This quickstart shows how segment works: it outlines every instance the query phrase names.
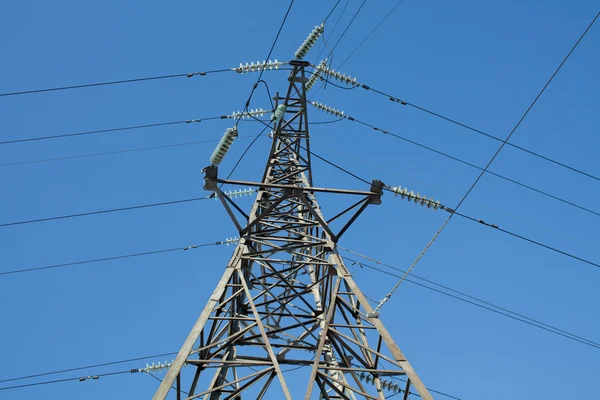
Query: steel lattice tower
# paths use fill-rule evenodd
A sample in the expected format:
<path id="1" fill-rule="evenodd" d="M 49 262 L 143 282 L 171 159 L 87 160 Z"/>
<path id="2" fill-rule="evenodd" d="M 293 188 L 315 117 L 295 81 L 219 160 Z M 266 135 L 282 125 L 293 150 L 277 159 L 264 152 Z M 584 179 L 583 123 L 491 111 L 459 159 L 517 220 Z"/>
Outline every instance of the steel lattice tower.
<path id="1" fill-rule="evenodd" d="M 383 182 L 373 181 L 369 191 L 358 191 L 316 188 L 312 186 L 311 158 L 306 105 L 305 68 L 309 63 L 302 61 L 292 61 L 286 98 L 275 99 L 286 106 L 284 118 L 278 120 L 263 178 L 260 183 L 220 180 L 215 166 L 205 168 L 205 189 L 215 191 L 239 231 L 240 240 L 217 286 L 155 395 L 154 399 L 165 399 L 171 388 L 175 389 L 177 398 L 228 399 L 384 399 L 393 394 L 406 400 L 410 394 L 418 394 L 423 399 L 433 399 L 359 289 L 337 251 L 336 244 L 340 237 L 369 204 L 381 204 Z M 320 192 L 357 196 L 358 202 L 328 220 L 323 215 L 314 196 Z M 241 184 L 258 187 L 257 197 L 249 215 L 219 189 L 218 184 Z M 337 233 L 332 230 L 330 222 L 347 219 Z"/>

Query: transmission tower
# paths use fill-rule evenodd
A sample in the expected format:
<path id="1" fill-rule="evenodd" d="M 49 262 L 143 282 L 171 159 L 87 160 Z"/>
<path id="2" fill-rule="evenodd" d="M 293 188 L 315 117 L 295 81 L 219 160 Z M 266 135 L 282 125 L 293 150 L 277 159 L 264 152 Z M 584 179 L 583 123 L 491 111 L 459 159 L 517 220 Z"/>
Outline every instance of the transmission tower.
<path id="1" fill-rule="evenodd" d="M 424 399 L 433 399 L 356 284 L 336 249 L 336 242 L 369 204 L 381 204 L 383 182 L 374 180 L 368 191 L 343 190 L 313 187 L 306 93 L 308 61 L 290 60 L 289 88 L 285 97 L 276 96 L 277 105 L 273 118 L 276 127 L 272 134 L 272 144 L 262 181 L 258 183 L 219 179 L 217 165 L 237 134 L 234 129 L 228 131 L 211 159 L 212 166 L 205 168 L 205 189 L 215 192 L 238 230 L 240 239 L 222 277 L 156 393 L 154 399 L 165 399 L 171 389 L 175 390 L 177 399 L 187 398 L 247 400 L 252 399 L 385 399 L 392 395 L 407 400 L 412 393 Z M 321 192 L 356 197 L 358 201 L 326 221 L 314 195 Z M 229 195 L 219 189 L 224 184 L 256 187 L 257 197 L 248 215 Z M 334 220 L 339 229 L 331 227 Z"/>

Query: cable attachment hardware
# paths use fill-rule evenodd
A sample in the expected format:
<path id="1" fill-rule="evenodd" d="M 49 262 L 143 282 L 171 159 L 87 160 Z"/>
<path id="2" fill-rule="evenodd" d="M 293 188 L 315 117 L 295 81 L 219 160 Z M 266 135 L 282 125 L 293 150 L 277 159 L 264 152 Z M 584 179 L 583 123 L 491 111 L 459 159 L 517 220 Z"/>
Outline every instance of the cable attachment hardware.
<path id="1" fill-rule="evenodd" d="M 321 62 L 315 69 L 313 73 L 307 82 L 305 86 L 305 90 L 308 92 L 314 85 L 320 77 L 321 74 L 323 70 L 323 68 L 325 68 L 327 64 L 327 57 L 325 60 L 321 61 Z"/>
<path id="2" fill-rule="evenodd" d="M 210 163 L 214 166 L 218 166 L 222 161 L 224 157 L 227 153 L 233 142 L 238 135 L 238 131 L 236 127 L 232 128 L 227 128 L 223 136 L 214 151 L 210 158 Z"/>
<path id="3" fill-rule="evenodd" d="M 258 109 L 253 109 L 253 110 L 238 112 L 240 111 L 235 111 L 231 114 L 226 116 L 227 118 L 232 119 L 240 119 L 249 118 L 255 116 L 264 116 L 268 111 L 264 110 L 262 108 Z"/>
<path id="4" fill-rule="evenodd" d="M 344 114 L 344 112 L 328 106 L 322 103 L 316 102 L 311 101 L 310 104 L 319 109 L 325 112 L 332 114 L 341 118 L 347 118 Z"/>
<path id="5" fill-rule="evenodd" d="M 395 193 L 395 197 L 396 196 L 400 195 L 402 199 L 408 198 L 408 201 L 414 201 L 415 205 L 420 203 L 421 206 L 427 206 L 427 208 L 433 208 L 434 211 L 436 211 L 440 208 L 444 209 L 444 206 L 438 201 L 436 201 L 432 198 L 428 198 L 417 193 L 416 194 L 411 189 L 410 193 L 407 188 L 403 188 L 400 186 L 397 187 L 391 187 L 390 190 Z"/>
<path id="6" fill-rule="evenodd" d="M 270 61 L 263 61 L 262 63 L 258 61 L 256 63 L 252 62 L 250 64 L 246 63 L 244 66 L 241 62 L 239 67 L 230 69 L 236 72 L 241 74 L 251 72 L 259 72 L 263 70 L 271 70 L 275 69 L 276 71 L 280 67 L 287 64 L 287 62 L 281 62 L 276 59 L 274 61 L 268 60 Z"/>
<path id="7" fill-rule="evenodd" d="M 250 196 L 257 192 L 257 190 L 250 188 L 246 188 L 248 189 L 231 190 L 223 193 L 226 197 L 232 198 L 245 197 Z M 215 201 L 219 200 L 218 196 L 214 196 Z"/>
<path id="8" fill-rule="evenodd" d="M 357 79 L 346 75 L 339 72 L 340 71 L 331 70 L 327 67 L 323 67 L 322 70 L 324 73 L 344 83 L 346 83 L 352 85 L 358 85 Z"/>
<path id="9" fill-rule="evenodd" d="M 303 59 L 305 56 L 314 45 L 318 39 L 324 31 L 324 22 L 319 26 L 315 26 L 315 27 L 295 53 L 295 59 L 299 60 Z"/>

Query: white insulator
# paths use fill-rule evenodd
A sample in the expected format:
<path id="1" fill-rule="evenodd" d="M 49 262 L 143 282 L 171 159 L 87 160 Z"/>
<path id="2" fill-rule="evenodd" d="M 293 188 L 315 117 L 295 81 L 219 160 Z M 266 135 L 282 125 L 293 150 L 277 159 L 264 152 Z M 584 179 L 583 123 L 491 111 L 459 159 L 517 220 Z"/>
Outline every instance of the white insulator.
<path id="1" fill-rule="evenodd" d="M 403 200 L 406 198 L 410 201 L 412 201 L 416 204 L 420 204 L 422 206 L 427 206 L 427 208 L 433 208 L 434 211 L 437 211 L 438 209 L 443 207 L 440 202 L 422 195 L 421 196 L 419 192 L 415 194 L 412 190 L 409 193 L 408 189 L 400 187 L 392 187 L 391 189 L 397 197 L 399 194 Z"/>
<path id="2" fill-rule="evenodd" d="M 279 122 L 283 117 L 285 113 L 287 106 L 283 104 L 279 104 L 271 117 L 271 121 L 275 123 Z"/>
<path id="3" fill-rule="evenodd" d="M 340 71 L 331 70 L 326 67 L 322 67 L 322 72 L 331 77 L 344 83 L 353 85 L 357 85 L 357 79 L 346 75 L 339 72 Z"/>
<path id="4" fill-rule="evenodd" d="M 223 195 L 230 198 L 245 197 L 253 195 L 256 191 L 257 190 L 250 188 L 246 188 L 248 189 L 243 189 L 239 190 L 223 192 Z M 214 196 L 215 201 L 219 200 L 218 196 Z"/>
<path id="5" fill-rule="evenodd" d="M 218 166 L 222 161 L 238 134 L 237 128 L 227 128 L 223 136 L 214 151 L 210 158 L 211 165 Z"/>
<path id="6" fill-rule="evenodd" d="M 303 59 L 308 52 L 314 45 L 318 39 L 324 31 L 324 23 L 319 26 L 315 26 L 315 27 L 295 53 L 295 57 L 299 60 Z"/>
<path id="7" fill-rule="evenodd" d="M 265 61 L 261 62 L 257 61 L 256 64 L 253 62 L 244 64 L 240 63 L 239 67 L 235 68 L 232 68 L 232 70 L 238 73 L 244 73 L 260 71 L 268 69 L 271 70 L 275 69 L 276 71 L 280 66 L 288 64 L 285 62 L 279 62 L 278 60 L 270 61 Z"/>
<path id="8" fill-rule="evenodd" d="M 341 118 L 345 118 L 344 112 L 323 104 L 322 103 L 314 102 L 311 101 L 310 104 L 319 109 L 326 112 L 337 116 Z"/>
<path id="9" fill-rule="evenodd" d="M 226 238 L 226 240 L 222 242 L 228 246 L 230 245 L 234 245 L 238 243 L 239 242 L 239 238 L 237 237 L 233 237 L 229 238 Z"/>
<path id="10" fill-rule="evenodd" d="M 166 360 L 164 364 L 160 362 L 159 361 L 156 365 L 154 362 L 150 365 L 151 364 L 146 364 L 146 367 L 141 370 L 147 373 L 154 372 L 159 372 L 168 369 L 172 366 L 172 362 L 168 362 Z"/>
<path id="11" fill-rule="evenodd" d="M 264 114 L 268 112 L 261 108 L 260 109 L 245 111 L 243 112 L 235 111 L 231 113 L 233 114 L 227 115 L 227 118 L 232 119 L 241 119 L 248 118 L 252 116 L 264 116 Z"/>
<path id="12" fill-rule="evenodd" d="M 321 74 L 323 69 L 326 65 L 327 63 L 327 59 L 325 59 L 318 65 L 312 75 L 307 82 L 305 86 L 305 90 L 308 92 L 314 85 L 320 77 Z"/>

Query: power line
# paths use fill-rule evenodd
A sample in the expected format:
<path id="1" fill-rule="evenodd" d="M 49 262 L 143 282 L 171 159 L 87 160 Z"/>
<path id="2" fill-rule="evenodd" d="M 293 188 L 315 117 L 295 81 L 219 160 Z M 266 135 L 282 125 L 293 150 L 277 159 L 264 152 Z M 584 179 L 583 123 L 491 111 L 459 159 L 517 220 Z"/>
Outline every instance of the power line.
<path id="1" fill-rule="evenodd" d="M 179 251 L 186 251 L 190 249 L 193 249 L 231 243 L 227 241 L 218 241 L 209 243 L 201 244 L 190 246 L 156 250 L 138 253 L 133 253 L 122 255 L 101 258 L 77 261 L 73 262 L 49 265 L 37 267 L 22 269 L 7 271 L 0 271 L 0 276 L 7 275 L 11 275 L 21 273 L 32 272 L 44 270 L 61 268 L 100 262 L 108 261 L 131 258 L 150 255 L 154 255 L 174 252 Z"/>
<path id="2" fill-rule="evenodd" d="M 407 101 L 402 100 L 385 92 L 378 90 L 366 85 L 358 84 L 352 88 L 360 87 L 366 90 L 374 92 L 386 97 L 393 102 L 412 107 L 416 109 L 427 113 L 431 115 L 467 129 L 496 141 L 503 142 L 503 139 L 475 128 L 471 126 L 423 107 Z M 600 181 L 600 177 L 594 175 L 574 167 L 523 147 L 512 143 L 505 144 L 534 156 L 598 181 Z M 338 71 L 353 55 L 384 22 L 404 0 L 400 0 L 356 48 L 351 53 L 339 66 Z M 600 14 L 599 12 L 564 60 L 565 61 L 583 38 L 594 23 Z M 337 84 L 333 86 L 339 87 Z"/>
<path id="3" fill-rule="evenodd" d="M 242 117 L 244 112 L 248 110 L 252 98 L 259 83 L 262 81 L 264 85 L 270 100 L 271 100 L 270 90 L 267 83 L 261 79 L 265 69 L 266 69 L 266 63 L 265 67 L 261 70 L 257 81 L 254 85 L 246 102 L 243 111 L 237 119 L 236 127 Z M 265 128 L 257 134 L 238 159 L 227 177 L 227 179 L 232 175 L 246 154 L 258 139 L 270 125 L 264 123 Z M 269 59 L 276 44 L 287 19 L 295 0 L 291 0 L 285 15 L 281 23 L 275 38 L 272 44 L 266 59 Z M 253 118 L 261 122 L 258 118 Z"/>
<path id="4" fill-rule="evenodd" d="M 363 1 L 342 33 L 338 39 L 335 44 L 331 49 L 329 55 L 330 56 L 338 45 L 347 32 L 362 9 L 365 4 L 367 0 L 363 0 Z"/>
<path id="5" fill-rule="evenodd" d="M 492 310 L 475 303 L 447 293 L 437 289 L 416 282 L 407 277 L 406 281 L 451 297 L 488 310 L 528 324 L 577 341 L 595 348 L 600 349 L 600 343 L 590 340 L 524 315 L 505 308 L 471 295 L 411 273 L 411 277 L 426 282 L 444 290 L 451 292 L 500 311 Z M 342 247 L 338 245 L 338 248 L 362 258 L 369 260 L 377 264 L 398 272 L 405 273 L 406 271 L 391 265 Z M 341 256 L 346 260 L 361 266 L 373 269 L 379 272 L 389 274 L 387 272 L 352 258 Z M 400 277 L 397 274 L 392 276 Z M 521 319 L 528 320 L 523 322 Z M 512 315 L 505 315 L 507 313 Z"/>
<path id="6" fill-rule="evenodd" d="M 457 213 L 457 211 L 472 191 L 483 176 L 489 167 L 496 158 L 534 106 L 580 42 L 594 23 L 600 14 L 599 12 L 551 76 L 538 94 L 506 138 L 462 198 L 454 209 L 410 267 L 376 308 L 377 310 L 391 297 L 408 275 L 412 271 L 434 242 L 455 215 L 459 215 L 468 219 L 494 228 L 518 238 L 578 260 L 600 268 L 598 264 L 552 247 L 497 227 L 497 226 L 488 224 L 481 220 L 477 220 L 473 218 Z"/>
<path id="7" fill-rule="evenodd" d="M 356 52 L 375 32 L 400 5 L 404 0 L 399 0 L 390 10 L 384 17 L 370 32 L 360 43 L 348 56 L 338 67 L 338 69 L 342 67 Z"/>
<path id="8" fill-rule="evenodd" d="M 328 35 L 333 35 L 341 19 L 345 13 L 347 8 L 350 3 L 350 0 L 347 0 L 344 7 L 338 17 L 330 33 L 328 30 Z M 317 64 L 319 60 L 321 55 L 325 49 L 326 47 L 329 51 L 330 50 L 325 39 L 325 33 L 324 31 L 321 37 L 322 37 L 324 45 L 319 52 L 314 61 L 313 64 Z"/>
<path id="9" fill-rule="evenodd" d="M 429 289 L 464 302 L 468 303 L 528 324 L 596 348 L 600 348 L 600 344 L 585 338 L 560 329 L 556 327 L 496 305 L 476 297 L 419 276 L 413 274 L 411 278 L 415 278 L 474 301 L 470 301 L 437 289 L 421 284 L 410 279 L 405 279 L 409 282 L 424 288 Z M 176 355 L 178 352 L 171 352 L 151 355 L 83 366 L 48 372 L 0 380 L 1 383 L 64 373 L 137 361 L 154 358 Z M 150 254 L 158 254 L 161 252 L 167 252 L 187 249 L 179 247 L 180 248 L 168 249 L 163 251 L 159 250 L 150 252 L 134 254 L 77 262 L 79 264 L 110 260 L 119 258 L 134 257 Z M 343 247 L 338 246 L 340 249 L 395 271 L 406 272 L 389 264 L 385 263 Z M 350 262 L 355 263 L 362 267 L 366 267 L 391 276 L 399 277 L 398 275 L 388 272 L 348 257 L 343 256 L 344 259 Z M 191 246 L 192 248 L 221 244 L 226 244 L 222 241 L 195 246 Z M 77 264 L 75 263 L 61 264 L 65 266 Z M 493 307 L 498 310 L 491 309 L 485 306 Z M 473 302 L 475 301 L 483 304 L 486 306 Z M 524 319 L 528 321 L 520 320 Z"/>
<path id="10" fill-rule="evenodd" d="M 84 381 L 90 379 L 97 379 L 100 377 L 112 376 L 117 375 L 133 373 L 129 370 L 125 370 L 127 371 L 122 371 L 99 374 L 91 376 L 85 377 L 77 377 L 55 380 L 39 382 L 12 386 L 4 387 L 0 388 L 0 391 L 14 389 L 36 386 L 51 384 L 72 381 Z"/>
<path id="11" fill-rule="evenodd" d="M 372 128 L 374 130 L 419 147 L 470 167 L 482 171 L 484 171 L 484 168 L 459 158 L 407 138 L 365 122 L 352 117 L 345 117 L 350 121 Z M 600 213 L 544 191 L 494 172 L 487 169 L 485 173 L 489 174 L 522 187 L 566 204 L 600 217 Z"/>
<path id="12" fill-rule="evenodd" d="M 92 130 L 70 133 L 20 139 L 13 139 L 6 141 L 0 142 L 0 145 L 35 141 L 53 139 L 65 138 L 103 133 L 108 133 L 157 127 L 197 123 L 207 121 L 231 119 L 231 115 L 224 115 L 218 116 L 197 119 L 193 119 L 146 124 L 104 129 L 98 130 Z M 341 121 L 344 118 L 339 118 L 334 120 L 309 122 L 309 125 L 329 124 Z M 213 141 L 205 141 L 201 142 L 190 142 L 190 144 L 194 144 L 211 142 Z M 0 166 L 14 165 L 19 163 L 10 163 L 8 164 L 0 164 Z M 242 119 L 240 122 L 253 122 L 255 121 Z M 153 148 L 161 148 L 159 147 L 150 147 Z M 180 144 L 176 144 L 173 146 L 177 146 Z"/>
<path id="13" fill-rule="evenodd" d="M 400 99 L 396 97 L 368 86 L 358 84 L 357 86 L 382 95 L 386 97 L 393 102 L 398 103 L 402 105 L 406 105 L 427 113 L 431 115 L 449 122 L 499 142 L 504 142 L 501 138 L 487 133 L 464 123 L 417 105 Z M 523 147 L 512 143 L 506 143 L 506 145 L 514 148 L 554 164 L 590 178 L 600 181 L 600 177 L 594 175 L 574 167 Z"/>
<path id="14" fill-rule="evenodd" d="M 600 349 L 598 345 L 593 342 L 586 339 L 582 340 L 578 339 L 575 335 L 561 333 L 559 330 L 553 330 L 526 320 L 511 315 L 472 301 L 470 301 L 432 287 L 413 281 L 407 278 L 403 280 L 416 285 L 439 293 L 447 296 L 481 308 L 532 326 L 583 344 L 598 349 Z M 373 266 L 360 262 L 361 265 L 365 267 L 390 276 L 398 278 L 402 278 L 403 276 L 379 269 Z"/>
<path id="15" fill-rule="evenodd" d="M 4 227 L 29 224 L 86 216 L 146 208 L 185 203 L 193 202 L 210 199 L 210 197 L 195 197 L 197 198 L 183 199 L 165 202 L 155 203 L 103 210 L 92 211 L 83 213 L 71 214 L 28 220 L 18 221 L 0 224 L 0 228 Z M 528 242 L 553 251 L 599 268 L 600 264 L 591 261 L 551 246 L 504 229 L 499 228 L 497 225 L 485 223 L 484 221 L 471 217 L 448 208 L 444 207 L 445 210 L 450 212 L 450 217 L 456 214 L 464 218 L 492 228 Z M 369 181 L 364 179 L 344 168 L 311 151 L 310 154 L 317 158 L 365 183 L 370 185 Z"/>
<path id="16" fill-rule="evenodd" d="M 115 85 L 129 83 L 150 81 L 186 77 L 190 78 L 198 75 L 202 76 L 210 74 L 225 72 L 233 72 L 235 69 L 217 69 L 206 71 L 174 74 L 137 78 L 122 80 L 98 82 L 76 85 L 38 89 L 10 92 L 0 93 L 0 97 L 4 97 L 40 93 L 85 88 L 102 86 Z"/>
<path id="17" fill-rule="evenodd" d="M 265 60 L 269 60 L 281 33 L 295 0 L 291 0 L 291 1 L 285 14 L 268 54 Z M 267 67 L 266 62 L 264 66 L 260 72 L 258 78 L 256 82 L 253 86 L 249 96 L 245 104 L 243 111 L 238 118 L 236 124 L 236 126 L 243 114 L 243 112 L 247 111 L 254 93 L 261 79 L 264 72 Z"/>
<path id="18" fill-rule="evenodd" d="M 529 238 L 505 229 L 499 228 L 499 226 L 495 224 L 487 223 L 484 221 L 458 212 L 454 209 L 444 206 L 441 207 L 450 214 L 446 221 L 441 227 L 445 227 L 454 214 L 471 221 L 491 228 L 536 245 L 585 263 L 600 268 L 600 264 L 588 260 L 557 248 Z M 310 154 L 317 158 L 338 169 L 364 183 L 370 184 L 370 182 L 365 179 L 334 163 L 329 160 L 310 151 Z M 434 238 L 437 238 L 443 228 L 440 228 L 434 236 Z M 395 193 L 393 190 L 384 187 L 383 190 L 390 192 Z M 427 250 L 435 239 L 432 239 L 426 247 Z M 418 259 L 419 259 L 423 256 L 424 252 L 422 252 Z M 409 195 L 408 197 L 414 197 Z"/>
<path id="19" fill-rule="evenodd" d="M 228 180 L 235 171 L 243 159 L 244 157 L 250 149 L 258 139 L 270 126 L 268 124 L 264 124 L 266 125 L 254 138 L 251 142 L 242 153 L 236 162 L 234 166 L 226 178 Z M 258 120 L 261 122 L 263 121 Z"/>
<path id="20" fill-rule="evenodd" d="M 222 116 L 218 116 L 199 119 L 172 121 L 138 125 L 96 130 L 92 130 L 70 133 L 52 135 L 20 139 L 13 139 L 0 142 L 0 145 L 19 143 L 53 139 L 90 135 L 102 133 L 107 133 L 132 130 L 143 129 L 157 127 L 196 123 L 212 120 L 225 119 L 229 118 L 229 116 L 226 115 Z"/>
<path id="21" fill-rule="evenodd" d="M 131 362 L 144 360 L 152 358 L 157 358 L 176 355 L 178 352 L 171 352 L 169 353 L 164 353 L 141 357 L 127 359 L 96 364 L 77 367 L 60 370 L 41 373 L 31 375 L 12 378 L 0 380 L 0 384 L 1 383 L 34 378 L 39 377 L 59 374 L 63 373 L 76 371 L 94 368 L 114 365 Z"/>
<path id="22" fill-rule="evenodd" d="M 153 374 L 149 372 L 147 372 L 147 374 L 156 380 L 162 383 L 162 379 L 159 378 Z M 189 392 L 188 392 L 181 390 L 180 391 L 180 392 L 186 395 L 189 395 Z M 173 384 L 171 387 L 172 390 L 177 390 L 175 386 Z"/>
<path id="23" fill-rule="evenodd" d="M 573 254 L 545 244 L 535 240 L 531 239 L 519 234 L 509 231 L 498 226 L 493 224 L 487 223 L 485 221 L 471 217 L 467 215 L 460 213 L 455 210 L 450 210 L 451 215 L 455 214 L 469 220 L 492 228 L 504 233 L 528 242 L 547 249 L 588 264 L 596 267 L 600 268 L 600 264 L 593 262 Z"/>
<path id="24" fill-rule="evenodd" d="M 45 159 L 41 159 L 0 164 L 0 167 L 14 166 L 21 165 L 41 163 L 76 159 L 101 156 L 134 152 L 179 147 L 210 143 L 219 142 L 218 138 L 213 140 L 197 141 L 162 145 L 127 149 L 96 153 L 92 153 L 77 155 L 60 157 Z M 254 136 L 247 135 L 245 136 L 239 136 L 237 140 L 250 138 Z"/>
<path id="25" fill-rule="evenodd" d="M 195 198 L 185 199 L 163 202 L 147 204 L 118 208 L 93 211 L 81 213 L 63 215 L 36 219 L 17 221 L 0 224 L 0 227 L 4 227 L 29 224 L 65 219 L 87 216 L 117 212 L 161 206 L 193 202 L 210 199 L 207 197 L 197 197 Z"/>
<path id="26" fill-rule="evenodd" d="M 162 145 L 127 149 L 104 152 L 83 154 L 77 155 L 42 159 L 22 161 L 0 164 L 0 167 L 16 166 L 21 165 L 33 164 L 68 160 L 117 154 L 128 153 L 132 152 L 153 150 L 171 148 L 202 144 L 218 142 L 220 139 L 197 141 Z M 343 118 L 333 120 L 325 121 L 310 122 L 309 125 L 330 124 L 340 122 Z M 246 135 L 244 136 L 239 136 L 237 140 L 256 137 L 251 135 Z M 243 120 L 240 122 L 257 122 L 252 120 Z M 261 123 L 265 121 L 257 121 Z"/>
<path id="27" fill-rule="evenodd" d="M 338 0 L 328 14 L 324 20 L 324 22 L 326 22 L 335 10 L 341 1 L 342 0 Z"/>
<path id="28" fill-rule="evenodd" d="M 92 157 L 128 153 L 135 152 L 171 148 L 187 146 L 210 143 L 219 142 L 220 139 L 214 139 L 212 140 L 196 141 L 153 146 L 133 148 L 113 151 L 76 155 L 43 159 L 22 161 L 0 164 L 0 168 L 3 167 L 33 164 L 68 160 Z M 327 121 L 323 121 L 309 122 L 309 125 L 313 125 L 330 124 L 340 122 L 344 118 L 338 118 L 338 119 Z M 246 139 L 256 137 L 252 135 L 247 135 L 243 136 L 238 136 L 236 140 Z M 242 120 L 239 122 L 265 122 L 267 121 Z"/>

